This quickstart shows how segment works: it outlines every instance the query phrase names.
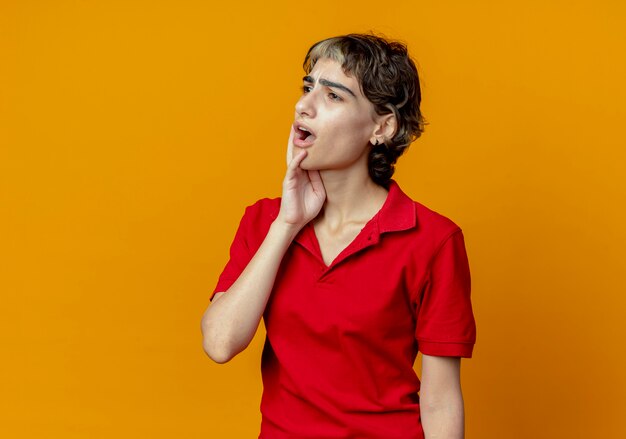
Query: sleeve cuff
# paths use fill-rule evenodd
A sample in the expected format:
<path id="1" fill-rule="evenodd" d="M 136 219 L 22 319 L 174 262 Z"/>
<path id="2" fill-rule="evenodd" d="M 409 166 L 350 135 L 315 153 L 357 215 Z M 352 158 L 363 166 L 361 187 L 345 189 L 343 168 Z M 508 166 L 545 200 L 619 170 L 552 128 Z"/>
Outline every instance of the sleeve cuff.
<path id="1" fill-rule="evenodd" d="M 221 292 L 225 292 L 235 283 L 236 279 L 224 279 L 220 278 L 210 297 L 210 301 L 212 302 L 216 293 Z"/>
<path id="2" fill-rule="evenodd" d="M 209 300 L 210 300 L 211 303 L 215 297 L 216 294 L 220 292 L 225 292 L 226 290 L 219 289 L 215 289 L 210 296 Z"/>
<path id="3" fill-rule="evenodd" d="M 419 341 L 418 339 L 418 350 L 424 354 L 434 356 L 451 356 L 468 358 L 472 358 L 474 343 L 457 343 L 441 342 Z"/>

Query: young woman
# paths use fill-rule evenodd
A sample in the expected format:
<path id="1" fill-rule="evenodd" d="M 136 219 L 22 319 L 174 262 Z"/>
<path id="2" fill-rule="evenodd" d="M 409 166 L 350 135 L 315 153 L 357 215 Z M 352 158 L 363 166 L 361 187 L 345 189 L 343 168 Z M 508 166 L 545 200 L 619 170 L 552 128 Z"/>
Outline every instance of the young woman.
<path id="1" fill-rule="evenodd" d="M 353 34 L 319 41 L 307 53 L 304 64 L 303 92 L 295 107 L 295 117 L 287 147 L 287 168 L 280 199 L 262 199 L 247 208 L 231 247 L 230 259 L 221 275 L 202 321 L 205 351 L 217 363 L 227 362 L 249 345 L 263 316 L 267 334 L 262 359 L 263 394 L 261 404 L 262 420 L 260 438 L 370 438 L 375 439 L 462 438 L 464 434 L 464 409 L 460 381 L 460 357 L 471 357 L 477 333 L 470 299 L 470 275 L 462 231 L 453 221 L 410 199 L 391 178 L 397 158 L 423 131 L 418 73 L 403 44 L 372 35 Z M 419 349 L 423 355 L 420 381 L 412 368 Z"/>

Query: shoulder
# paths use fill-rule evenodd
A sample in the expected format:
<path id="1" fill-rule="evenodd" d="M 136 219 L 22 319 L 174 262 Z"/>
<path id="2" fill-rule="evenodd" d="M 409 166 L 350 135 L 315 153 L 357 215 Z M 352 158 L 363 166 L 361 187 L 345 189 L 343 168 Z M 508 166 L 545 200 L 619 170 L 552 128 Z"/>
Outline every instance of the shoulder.
<path id="1" fill-rule="evenodd" d="M 280 198 L 263 198 L 247 206 L 241 219 L 239 228 L 241 233 L 252 247 L 254 247 L 262 242 L 268 232 L 271 225 L 278 215 L 280 208 Z"/>
<path id="2" fill-rule="evenodd" d="M 281 197 L 276 198 L 263 198 L 246 207 L 244 216 L 257 220 L 268 220 L 273 221 L 277 216 L 280 209 Z"/>
<path id="3" fill-rule="evenodd" d="M 414 201 L 414 205 L 416 210 L 417 225 L 419 230 L 423 233 L 432 236 L 435 240 L 440 241 L 446 240 L 450 236 L 455 233 L 461 231 L 461 227 L 457 223 L 447 216 L 426 206 L 420 202 Z"/>
<path id="4" fill-rule="evenodd" d="M 394 180 L 392 188 L 394 210 L 402 213 L 402 217 L 408 218 L 406 223 L 411 225 L 412 234 L 416 235 L 420 237 L 420 241 L 425 240 L 434 245 L 441 242 L 454 233 L 461 230 L 460 226 L 454 221 L 447 216 L 420 202 L 415 200 L 404 192 Z"/>
<path id="5" fill-rule="evenodd" d="M 465 241 L 461 227 L 454 221 L 448 217 L 416 201 L 415 203 L 418 220 L 418 226 L 419 232 L 422 237 L 421 241 L 429 250 L 426 259 L 430 267 L 435 259 L 440 257 L 456 259 L 460 257 L 465 258 Z M 451 248 L 453 254 L 449 253 Z"/>

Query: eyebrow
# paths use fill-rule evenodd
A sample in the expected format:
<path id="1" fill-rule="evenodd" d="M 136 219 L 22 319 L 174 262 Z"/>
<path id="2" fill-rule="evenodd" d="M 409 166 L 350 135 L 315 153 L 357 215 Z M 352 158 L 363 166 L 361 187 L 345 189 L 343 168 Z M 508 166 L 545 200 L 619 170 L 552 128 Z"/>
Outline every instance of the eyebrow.
<path id="1" fill-rule="evenodd" d="M 323 85 L 326 86 L 340 89 L 350 94 L 354 97 L 356 98 L 356 96 L 354 92 L 347 87 L 339 83 L 334 82 L 321 78 L 320 78 L 318 82 Z M 303 81 L 315 84 L 315 80 L 310 76 L 308 75 L 303 77 Z"/>

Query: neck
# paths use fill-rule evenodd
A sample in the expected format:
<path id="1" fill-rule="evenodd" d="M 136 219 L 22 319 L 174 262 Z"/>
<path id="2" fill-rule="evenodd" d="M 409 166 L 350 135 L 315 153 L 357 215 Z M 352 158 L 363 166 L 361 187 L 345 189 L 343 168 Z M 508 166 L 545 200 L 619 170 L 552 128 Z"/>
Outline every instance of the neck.
<path id="1" fill-rule="evenodd" d="M 365 168 L 365 172 L 361 172 L 356 175 L 349 175 L 344 171 L 320 171 L 326 193 L 326 200 L 322 210 L 316 220 L 323 223 L 332 228 L 338 228 L 347 223 L 366 223 L 380 210 L 386 199 L 388 191 L 373 181 Z"/>

